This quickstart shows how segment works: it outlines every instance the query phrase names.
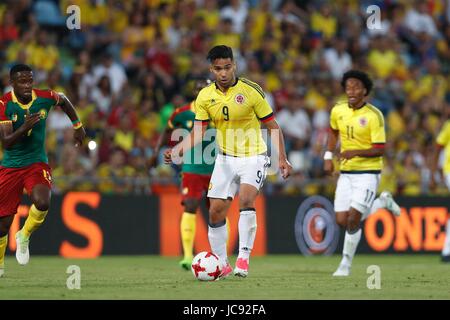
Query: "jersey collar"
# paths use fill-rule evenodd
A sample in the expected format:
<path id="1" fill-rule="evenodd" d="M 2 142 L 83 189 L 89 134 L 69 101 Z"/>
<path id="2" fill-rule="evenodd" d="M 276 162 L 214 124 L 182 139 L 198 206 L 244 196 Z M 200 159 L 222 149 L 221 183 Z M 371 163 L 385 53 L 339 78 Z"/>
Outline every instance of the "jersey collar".
<path id="1" fill-rule="evenodd" d="M 229 87 L 231 88 L 237 85 L 237 84 L 239 80 L 239 79 L 240 78 L 236 77 L 234 84 Z M 215 86 L 216 89 L 219 90 L 220 90 L 216 82 L 214 82 Z"/>
<path id="2" fill-rule="evenodd" d="M 364 103 L 360 108 L 356 109 L 352 108 L 348 103 L 347 101 L 348 108 L 352 109 L 353 111 L 357 111 L 362 109 L 363 108 L 367 105 L 367 102 L 364 102 Z"/>
<path id="3" fill-rule="evenodd" d="M 12 98 L 12 102 L 17 103 L 21 108 L 26 110 L 30 108 L 33 102 L 36 100 L 37 96 L 34 90 L 32 90 L 32 97 L 31 101 L 27 104 L 22 104 L 17 98 L 13 90 L 11 92 Z"/>

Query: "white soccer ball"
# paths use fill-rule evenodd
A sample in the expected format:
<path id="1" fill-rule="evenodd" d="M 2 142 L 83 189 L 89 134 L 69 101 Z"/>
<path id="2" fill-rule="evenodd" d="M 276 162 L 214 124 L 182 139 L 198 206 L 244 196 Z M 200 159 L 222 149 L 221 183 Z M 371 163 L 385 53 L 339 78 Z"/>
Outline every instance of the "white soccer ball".
<path id="1" fill-rule="evenodd" d="M 204 251 L 199 253 L 194 257 L 192 262 L 191 269 L 196 279 L 203 281 L 214 281 L 220 276 L 222 269 L 219 258 L 214 253 Z"/>

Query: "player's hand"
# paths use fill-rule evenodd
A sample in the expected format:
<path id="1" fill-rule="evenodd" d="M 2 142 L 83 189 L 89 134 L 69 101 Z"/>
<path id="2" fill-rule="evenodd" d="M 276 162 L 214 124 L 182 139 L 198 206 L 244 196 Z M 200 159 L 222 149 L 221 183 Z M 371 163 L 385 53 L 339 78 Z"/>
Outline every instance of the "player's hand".
<path id="1" fill-rule="evenodd" d="M 156 167 L 158 155 L 156 153 L 154 154 L 149 158 L 148 162 L 148 166 L 151 168 Z"/>
<path id="2" fill-rule="evenodd" d="M 327 175 L 332 176 L 334 172 L 334 165 L 332 160 L 324 160 L 324 170 L 326 174 Z"/>
<path id="3" fill-rule="evenodd" d="M 86 136 L 85 129 L 82 127 L 79 128 L 74 130 L 74 137 L 73 135 L 75 142 L 75 146 L 77 147 L 82 145 L 83 141 L 84 140 Z"/>
<path id="4" fill-rule="evenodd" d="M 355 157 L 356 157 L 358 152 L 355 150 L 347 150 L 345 151 L 340 154 L 340 158 L 343 159 L 351 159 Z"/>
<path id="5" fill-rule="evenodd" d="M 172 162 L 172 149 L 170 148 L 166 150 L 165 149 L 164 156 L 164 163 L 167 164 L 171 164 Z"/>
<path id="6" fill-rule="evenodd" d="M 292 170 L 292 166 L 287 159 L 280 159 L 280 162 L 279 167 L 281 171 L 281 174 L 284 179 L 286 179 L 291 175 L 293 168 Z"/>
<path id="7" fill-rule="evenodd" d="M 22 125 L 24 132 L 28 132 L 29 130 L 33 128 L 34 125 L 38 123 L 41 119 L 41 117 L 40 113 L 35 113 L 31 114 L 28 114 L 25 119 L 24 123 Z"/>
<path id="8" fill-rule="evenodd" d="M 432 172 L 430 176 L 430 180 L 429 187 L 431 191 L 435 191 L 436 190 L 437 184 L 434 172 Z"/>

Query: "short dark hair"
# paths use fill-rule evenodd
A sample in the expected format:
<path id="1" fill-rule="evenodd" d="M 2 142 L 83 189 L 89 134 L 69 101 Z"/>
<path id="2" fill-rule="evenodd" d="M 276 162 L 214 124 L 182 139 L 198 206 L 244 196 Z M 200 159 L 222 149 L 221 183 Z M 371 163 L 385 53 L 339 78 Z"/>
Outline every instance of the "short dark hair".
<path id="1" fill-rule="evenodd" d="M 225 45 L 219 45 L 214 47 L 208 52 L 207 59 L 212 63 L 214 60 L 219 59 L 225 59 L 229 58 L 233 61 L 233 52 L 231 48 Z"/>
<path id="2" fill-rule="evenodd" d="M 15 64 L 10 70 L 10 78 L 12 78 L 16 73 L 26 71 L 32 71 L 31 67 L 27 66 L 29 65 L 21 64 Z"/>
<path id="3" fill-rule="evenodd" d="M 360 80 L 363 84 L 366 90 L 366 92 L 365 96 L 369 95 L 370 92 L 373 86 L 373 83 L 368 74 L 362 71 L 356 70 L 350 70 L 346 72 L 345 72 L 342 79 L 341 84 L 342 87 L 345 91 L 345 87 L 346 81 L 350 78 L 354 78 Z"/>

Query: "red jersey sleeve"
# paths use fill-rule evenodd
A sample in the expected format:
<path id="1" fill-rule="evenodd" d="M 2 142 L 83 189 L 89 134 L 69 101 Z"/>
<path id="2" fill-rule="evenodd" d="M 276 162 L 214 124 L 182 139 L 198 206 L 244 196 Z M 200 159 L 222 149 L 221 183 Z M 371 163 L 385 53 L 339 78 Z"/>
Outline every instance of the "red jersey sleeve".
<path id="1" fill-rule="evenodd" d="M 8 121 L 12 121 L 7 117 L 6 113 L 6 109 L 7 101 L 4 101 L 7 99 L 2 99 L 4 98 L 0 99 L 0 122 Z"/>
<path id="2" fill-rule="evenodd" d="M 52 90 L 48 89 L 49 90 L 44 90 L 34 89 L 35 92 L 38 97 L 49 99 L 53 100 L 55 102 L 54 105 L 57 105 L 60 101 L 60 97 L 58 93 Z"/>
<path id="3" fill-rule="evenodd" d="M 55 100 L 55 105 L 58 105 L 60 101 L 61 98 L 60 97 L 58 93 L 52 90 L 49 90 L 53 99 Z"/>

